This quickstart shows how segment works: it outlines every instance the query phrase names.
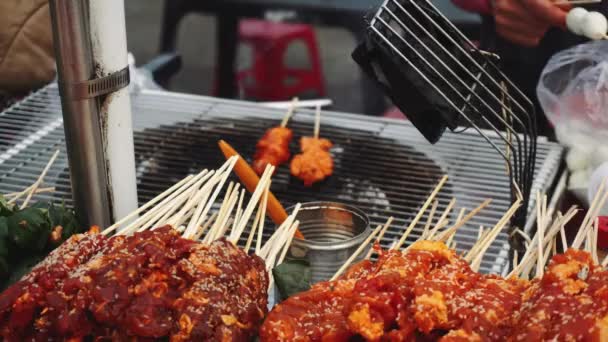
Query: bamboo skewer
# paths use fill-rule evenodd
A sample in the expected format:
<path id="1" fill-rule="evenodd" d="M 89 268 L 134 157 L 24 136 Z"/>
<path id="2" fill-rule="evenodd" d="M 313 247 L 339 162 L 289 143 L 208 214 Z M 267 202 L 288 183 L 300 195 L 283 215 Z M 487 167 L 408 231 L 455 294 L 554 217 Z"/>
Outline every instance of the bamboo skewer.
<path id="1" fill-rule="evenodd" d="M 276 244 L 275 240 L 279 239 L 283 231 L 289 228 L 293 223 L 297 214 L 300 210 L 301 204 L 297 204 L 294 209 L 291 215 L 286 219 L 284 223 L 279 226 L 279 227 L 271 237 L 261 249 L 259 256 L 263 258 L 267 256 L 273 249 Z"/>
<path id="2" fill-rule="evenodd" d="M 446 245 L 449 247 L 451 244 L 456 233 L 456 230 L 454 230 L 454 231 L 450 233 L 448 238 L 446 242 Z M 461 220 L 463 219 L 465 212 L 465 208 L 461 208 L 461 210 L 457 218 L 457 222 L 463 221 Z"/>
<path id="3" fill-rule="evenodd" d="M 319 106 L 317 106 L 315 114 L 314 131 L 314 138 L 317 139 L 319 138 L 320 129 L 321 111 L 321 107 Z"/>
<path id="4" fill-rule="evenodd" d="M 195 233 L 194 237 L 193 235 L 193 240 L 199 240 L 217 217 L 217 213 L 213 213 L 209 219 L 202 225 L 199 228 Z"/>
<path id="5" fill-rule="evenodd" d="M 347 260 L 334 275 L 329 281 L 333 281 L 337 279 L 350 265 L 358 256 L 369 244 L 380 231 L 382 228 L 382 226 L 378 226 L 366 239 L 357 249 Z"/>
<path id="6" fill-rule="evenodd" d="M 388 219 L 382 227 L 382 228 L 376 240 L 376 243 L 380 243 L 386 232 L 391 225 L 394 219 L 391 215 Z M 372 246 L 364 259 L 366 260 L 370 259 L 374 252 L 373 246 Z"/>
<path id="7" fill-rule="evenodd" d="M 201 212 L 195 211 L 194 218 L 199 218 L 195 220 L 191 220 L 185 231 L 183 235 L 184 237 L 188 238 L 192 236 L 196 228 L 205 218 L 207 214 L 227 179 L 231 173 L 233 168 L 237 161 L 237 157 L 229 162 L 227 167 L 219 181 L 218 185 L 205 206 Z M 219 172 L 218 175 L 219 178 Z"/>
<path id="8" fill-rule="evenodd" d="M 456 199 L 452 198 L 449 203 L 448 205 L 438 220 L 436 226 L 431 230 L 429 234 L 428 239 L 432 239 L 437 232 L 441 229 L 448 224 L 447 217 L 456 203 Z"/>
<path id="9" fill-rule="evenodd" d="M 283 262 L 290 247 L 293 239 L 295 235 L 295 231 L 298 229 L 300 222 L 296 220 L 292 226 L 288 235 L 288 239 L 284 246 L 283 250 L 280 257 L 277 262 L 277 265 L 279 265 Z"/>
<path id="10" fill-rule="evenodd" d="M 482 259 L 486 252 L 499 234 L 510 221 L 512 217 L 521 205 L 521 200 L 516 200 L 515 202 L 503 216 L 495 226 L 491 229 L 486 238 L 483 244 L 473 259 L 472 263 L 471 263 L 473 270 L 478 270 L 481 264 Z"/>
<path id="11" fill-rule="evenodd" d="M 296 108 L 298 101 L 299 101 L 297 97 L 296 97 L 294 98 L 293 98 L 290 106 L 285 116 L 281 122 L 280 127 L 286 127 Z"/>
<path id="12" fill-rule="evenodd" d="M 42 183 L 46 175 L 55 161 L 58 156 L 60 152 L 60 150 L 56 150 L 49 161 L 36 181 L 32 186 L 26 198 L 22 204 L 20 208 L 20 209 L 24 209 L 29 203 L 32 197 L 35 193 L 38 188 Z M 19 197 L 14 197 L 17 198 Z"/>
<path id="13" fill-rule="evenodd" d="M 263 193 L 265 191 L 266 185 L 270 180 L 271 175 L 274 173 L 275 167 L 271 165 L 268 165 L 265 170 L 261 178 L 259 183 L 251 197 L 251 198 L 239 222 L 236 226 L 237 227 L 236 232 L 240 235 L 245 228 L 255 207 Z M 236 242 L 233 237 L 230 239 L 233 243 L 237 243 Z M 262 221 L 265 216 L 262 216 Z"/>
<path id="14" fill-rule="evenodd" d="M 178 191 L 182 186 L 187 187 L 187 185 L 191 180 L 195 176 L 189 175 L 177 183 L 136 210 L 134 211 L 104 230 L 102 233 L 103 235 L 110 233 L 122 224 L 133 218 L 150 207 L 158 202 L 164 198 L 168 195 L 173 193 L 174 191 Z M 206 169 L 200 173 L 206 173 L 207 171 Z"/>
<path id="15" fill-rule="evenodd" d="M 35 194 L 38 194 L 47 193 L 53 192 L 57 189 L 54 187 L 47 187 L 45 188 L 39 188 L 34 191 Z M 19 196 L 21 194 L 25 192 L 23 191 L 19 192 L 17 192 L 9 193 L 2 196 L 7 199 L 8 199 L 11 197 Z M 31 188 L 31 186 L 26 189 L 26 190 Z"/>
<path id="16" fill-rule="evenodd" d="M 428 207 L 439 192 L 449 177 L 446 175 L 442 177 L 442 178 L 433 191 L 427 199 L 419 211 L 406 230 L 405 233 L 394 248 L 395 249 L 400 249 L 403 244 L 404 244 L 407 237 L 417 224 L 420 219 Z"/>
<path id="17" fill-rule="evenodd" d="M 266 208 L 268 200 L 271 183 L 269 182 L 264 192 L 262 204 L 261 202 L 260 207 L 260 211 L 259 209 L 260 219 L 258 231 L 258 235 L 256 243 L 256 253 L 259 253 L 261 250 L 261 244 L 262 242 L 264 225 Z"/>
<path id="18" fill-rule="evenodd" d="M 172 193 L 161 201 L 160 203 L 149 210 L 143 215 L 128 225 L 117 231 L 117 235 L 127 235 L 137 230 L 139 226 L 158 213 L 157 212 L 166 210 L 168 204 L 190 195 L 191 186 L 202 180 L 202 183 L 207 182 L 205 185 L 212 183 L 216 175 L 215 171 L 207 172 L 204 171 L 199 174 L 202 179 L 195 177 L 181 187 L 176 191 Z M 127 221 L 127 217 L 105 230 L 104 233 L 118 227 L 119 223 Z"/>
<path id="19" fill-rule="evenodd" d="M 537 208 L 537 226 L 539 236 L 538 243 L 538 249 L 537 256 L 538 260 L 536 274 L 542 277 L 544 267 L 544 263 L 542 263 L 543 259 L 543 251 L 544 229 L 544 221 L 545 217 L 542 209 L 543 203 L 540 202 L 540 192 L 537 192 L 537 197 L 536 195 L 537 201 L 536 200 Z"/>
<path id="20" fill-rule="evenodd" d="M 461 220 L 455 224 L 450 228 L 444 231 L 438 236 L 437 241 L 446 241 L 450 235 L 454 233 L 461 227 L 465 224 L 478 213 L 488 205 L 491 203 L 492 199 L 487 199 L 478 206 L 478 207 L 474 209 Z"/>
<path id="21" fill-rule="evenodd" d="M 430 232 L 430 227 L 432 223 L 433 218 L 438 205 L 438 202 L 439 201 L 435 200 L 432 205 L 431 210 L 424 228 L 421 238 L 422 239 L 426 238 L 427 236 Z"/>
<path id="22" fill-rule="evenodd" d="M 589 209 L 586 214 L 577 234 L 571 246 L 573 248 L 578 249 L 585 237 L 588 229 L 592 226 L 592 221 L 594 217 L 596 217 L 600 209 L 602 208 L 608 197 L 608 191 L 604 191 L 606 184 L 606 178 L 601 183 L 596 194 L 593 199 Z"/>
<path id="23" fill-rule="evenodd" d="M 258 210 L 254 219 L 254 221 L 251 227 L 250 233 L 249 233 L 244 250 L 247 252 L 250 250 L 253 242 L 253 240 L 256 235 L 259 220 L 261 215 L 261 211 L 259 210 Z"/>

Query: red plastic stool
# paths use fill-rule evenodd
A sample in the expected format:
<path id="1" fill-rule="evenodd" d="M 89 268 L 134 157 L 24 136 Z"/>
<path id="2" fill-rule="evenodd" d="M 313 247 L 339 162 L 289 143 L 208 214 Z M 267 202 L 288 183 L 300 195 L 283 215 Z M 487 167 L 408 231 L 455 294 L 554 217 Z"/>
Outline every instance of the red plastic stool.
<path id="1" fill-rule="evenodd" d="M 292 98 L 305 92 L 314 91 L 319 97 L 326 96 L 326 91 L 323 76 L 320 57 L 315 34 L 313 28 L 308 25 L 270 22 L 266 21 L 249 19 L 240 21 L 239 36 L 240 42 L 251 45 L 253 57 L 251 68 L 237 73 L 237 80 L 246 97 L 269 101 L 278 101 Z M 306 46 L 311 66 L 311 69 L 296 69 L 287 67 L 284 61 L 285 54 L 290 44 L 298 40 L 302 41 Z"/>

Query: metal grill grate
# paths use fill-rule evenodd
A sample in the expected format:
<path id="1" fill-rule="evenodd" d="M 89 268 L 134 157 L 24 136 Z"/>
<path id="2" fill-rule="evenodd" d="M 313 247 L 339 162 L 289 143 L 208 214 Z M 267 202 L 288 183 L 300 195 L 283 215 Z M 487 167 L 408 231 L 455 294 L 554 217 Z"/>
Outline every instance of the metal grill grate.
<path id="1" fill-rule="evenodd" d="M 335 174 L 329 180 L 311 189 L 305 188 L 289 176 L 288 168 L 282 167 L 274 178 L 273 191 L 286 206 L 300 202 L 318 200 L 339 201 L 357 206 L 368 214 L 374 226 L 384 222 L 389 215 L 397 218 L 383 242 L 387 245 L 401 233 L 442 175 L 447 173 L 450 179 L 439 195 L 439 209 L 444 209 L 452 197 L 457 198 L 457 205 L 471 209 L 487 198 L 494 198 L 493 202 L 465 227 L 460 230 L 455 239 L 459 249 L 467 249 L 475 242 L 480 224 L 488 227 L 495 224 L 510 204 L 510 192 L 504 161 L 486 141 L 476 133 L 448 134 L 436 145 L 431 145 L 407 122 L 325 111 L 322 118 L 321 135 L 330 139 L 337 145 L 333 152 L 336 164 Z M 224 160 L 217 147 L 217 139 L 225 139 L 245 156 L 251 156 L 256 142 L 267 128 L 277 124 L 283 115 L 282 111 L 250 103 L 174 93 L 151 91 L 144 91 L 132 97 L 139 198 L 143 203 L 188 174 L 204 168 L 217 168 Z M 62 153 L 46 178 L 46 184 L 57 187 L 56 193 L 38 198 L 64 200 L 70 205 L 69 175 L 65 151 L 60 101 L 56 85 L 50 85 L 0 114 L 0 193 L 19 191 L 34 181 L 55 149 L 61 149 Z M 534 189 L 545 191 L 556 175 L 562 150 L 557 144 L 539 141 Z M 501 272 L 506 263 L 507 237 L 503 233 L 486 254 L 482 267 L 484 272 Z M 297 136 L 311 135 L 314 116 L 312 111 L 297 111 L 290 125 Z M 500 146 L 502 141 L 496 136 L 495 143 Z M 295 138 L 292 151 L 298 150 Z M 421 227 L 427 220 L 423 217 Z"/>

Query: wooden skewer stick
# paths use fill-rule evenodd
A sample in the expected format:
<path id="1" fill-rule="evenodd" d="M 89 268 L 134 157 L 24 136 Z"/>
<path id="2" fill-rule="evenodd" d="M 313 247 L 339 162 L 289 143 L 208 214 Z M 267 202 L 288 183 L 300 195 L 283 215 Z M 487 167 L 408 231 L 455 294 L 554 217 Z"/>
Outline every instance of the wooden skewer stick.
<path id="1" fill-rule="evenodd" d="M 271 272 L 272 268 L 274 268 L 277 257 L 281 252 L 285 244 L 289 237 L 290 230 L 293 226 L 293 222 L 291 222 L 291 225 L 284 225 L 281 229 L 276 231 L 273 238 L 271 243 L 266 245 L 268 245 L 266 250 L 262 249 L 263 251 L 267 271 Z"/>
<path id="2" fill-rule="evenodd" d="M 288 235 L 288 239 L 284 246 L 283 251 L 282 249 L 281 255 L 276 264 L 277 266 L 281 264 L 284 260 L 293 240 L 296 229 L 297 230 L 300 223 L 297 219 L 292 226 Z"/>
<path id="3" fill-rule="evenodd" d="M 129 234 L 138 229 L 139 226 L 148 220 L 158 212 L 160 211 L 164 211 L 167 205 L 183 197 L 189 196 L 192 184 L 189 182 L 196 182 L 196 177 L 195 177 L 181 187 L 176 191 L 172 193 L 161 201 L 160 203 L 149 209 L 146 213 L 135 220 L 129 224 L 122 228 L 117 230 L 116 235 L 125 235 Z M 214 171 L 212 171 L 203 175 L 203 179 L 211 178 L 212 181 L 214 176 Z M 105 230 L 110 231 L 111 227 Z"/>
<path id="4" fill-rule="evenodd" d="M 440 217 L 437 221 L 436 225 L 430 232 L 427 238 L 428 240 L 432 240 L 437 232 L 442 228 L 447 225 L 448 222 L 447 217 L 456 203 L 456 199 L 452 198 L 449 203 L 448 205 Z"/>
<path id="5" fill-rule="evenodd" d="M 291 105 L 288 110 L 280 125 L 280 127 L 286 127 L 296 108 L 298 102 L 298 98 L 296 97 L 292 99 L 292 101 Z"/>
<path id="6" fill-rule="evenodd" d="M 239 188 L 240 184 L 237 183 L 232 190 L 227 192 L 226 196 L 227 198 L 225 204 L 220 208 L 221 216 L 216 222 L 217 226 L 212 237 L 212 242 L 220 238 L 224 235 L 227 230 L 229 226 L 228 221 L 233 210 L 238 200 L 239 192 Z M 239 235 L 235 239 L 238 243 Z"/>
<path id="7" fill-rule="evenodd" d="M 603 260 L 601 264 L 602 267 L 606 268 L 608 265 L 608 254 Z"/>
<path id="8" fill-rule="evenodd" d="M 412 221 L 399 241 L 395 247 L 394 245 L 394 249 L 400 249 L 405 242 L 407 237 L 417 224 L 429 205 L 430 205 L 445 183 L 449 177 L 445 174 L 425 202 L 415 217 Z"/>
<path id="9" fill-rule="evenodd" d="M 109 227 L 102 232 L 104 235 L 109 233 L 124 223 L 133 218 L 143 211 L 147 209 L 170 194 L 179 189 L 183 186 L 187 189 L 187 183 L 195 176 L 189 175 L 174 185 L 139 208 L 126 216 Z M 207 170 L 202 171 L 206 172 Z"/>
<path id="10" fill-rule="evenodd" d="M 315 114 L 314 133 L 314 138 L 317 139 L 319 138 L 320 128 L 321 110 L 321 106 L 317 106 Z"/>
<path id="11" fill-rule="evenodd" d="M 188 196 L 180 196 L 173 201 L 162 207 L 159 207 L 155 214 L 148 220 L 144 222 L 134 229 L 138 232 L 141 232 L 145 230 L 150 229 L 157 227 L 160 223 L 165 222 L 167 218 L 171 217 L 179 207 L 183 206 L 184 203 L 188 200 Z"/>
<path id="12" fill-rule="evenodd" d="M 427 240 L 436 241 L 438 241 L 439 234 L 437 234 L 438 231 L 448 226 L 448 225 L 450 221 L 446 219 L 442 220 L 444 221 L 439 222 L 437 226 L 434 228 L 433 229 L 429 235 L 429 239 L 428 237 Z"/>
<path id="13" fill-rule="evenodd" d="M 537 248 L 529 248 L 521 259 L 519 264 L 511 272 L 508 277 L 519 275 L 523 277 L 528 275 L 531 271 L 537 260 Z M 571 207 L 563 218 L 558 218 L 554 223 L 551 228 L 545 236 L 544 240 L 543 245 L 548 243 L 555 235 L 559 233 L 560 226 L 564 225 L 572 219 L 576 215 L 577 211 L 575 207 Z M 538 243 L 539 235 L 538 233 L 533 237 L 531 245 L 535 245 Z"/>
<path id="14" fill-rule="evenodd" d="M 608 191 L 604 191 L 606 184 L 607 179 L 604 179 L 601 183 L 587 212 L 583 221 L 571 246 L 573 248 L 578 249 L 582 243 L 587 233 L 587 231 L 592 225 L 592 220 L 602 208 L 608 197 Z"/>
<path id="15" fill-rule="evenodd" d="M 17 193 L 12 199 L 8 200 L 8 204 L 12 204 L 16 202 L 19 199 L 31 191 L 33 187 L 33 184 L 32 184 L 20 192 Z"/>
<path id="16" fill-rule="evenodd" d="M 386 232 L 391 225 L 394 219 L 394 217 L 390 216 L 387 220 L 383 226 L 376 240 L 376 243 L 380 243 Z M 374 252 L 373 246 L 371 247 L 365 258 L 365 260 L 366 260 L 370 259 Z"/>
<path id="17" fill-rule="evenodd" d="M 275 244 L 278 248 L 275 248 L 267 258 L 267 270 L 270 274 L 269 285 L 270 290 L 274 285 L 274 278 L 272 275 L 272 268 L 281 264 L 283 261 L 288 251 L 295 233 L 299 224 L 299 221 L 295 221 L 290 227 L 286 227 L 285 233 L 281 237 Z M 281 254 L 277 261 L 277 256 L 279 253 Z"/>
<path id="18" fill-rule="evenodd" d="M 241 233 L 245 228 L 255 207 L 259 201 L 262 195 L 266 188 L 266 183 L 268 183 L 275 169 L 275 167 L 269 164 L 266 168 L 262 176 L 258 185 L 253 193 L 247 206 L 237 226 L 237 232 Z M 234 243 L 237 243 L 233 240 L 230 240 Z"/>
<path id="19" fill-rule="evenodd" d="M 232 232 L 236 231 L 237 225 L 240 220 L 240 218 L 242 215 L 242 206 L 244 199 L 244 197 L 246 190 L 244 187 L 241 191 L 241 192 L 239 200 L 236 211 L 232 229 L 231 233 Z"/>
<path id="20" fill-rule="evenodd" d="M 436 209 L 438 205 L 438 201 L 436 200 L 435 200 L 432 205 L 431 210 L 426 223 L 422 234 L 420 238 L 421 240 L 426 239 L 428 235 L 430 232 L 430 227 L 432 223 Z"/>
<path id="21" fill-rule="evenodd" d="M 551 239 L 544 252 L 543 256 L 542 265 L 543 270 L 544 272 L 544 268 L 548 261 L 551 256 L 551 251 L 553 247 L 555 239 Z"/>
<path id="22" fill-rule="evenodd" d="M 599 217 L 596 217 L 594 221 L 594 228 L 590 233 L 590 244 L 591 254 L 595 263 L 599 263 L 597 251 L 597 239 L 599 228 Z"/>
<path id="23" fill-rule="evenodd" d="M 192 187 L 189 194 L 186 194 L 188 200 L 184 206 L 177 213 L 167 220 L 168 224 L 174 226 L 178 226 L 186 222 L 188 220 L 183 217 L 186 213 L 190 213 L 190 217 L 194 214 L 197 204 L 204 202 L 206 202 L 209 196 L 209 187 L 205 187 L 206 183 L 206 179 L 201 179 Z M 215 181 L 210 181 L 209 183 L 213 184 Z"/>
<path id="24" fill-rule="evenodd" d="M 471 263 L 477 253 L 477 251 L 483 247 L 485 239 L 486 239 L 488 235 L 491 231 L 491 229 L 487 230 L 485 230 L 483 226 L 479 227 L 478 237 L 476 242 L 463 257 L 465 261 Z"/>
<path id="25" fill-rule="evenodd" d="M 261 249 L 261 245 L 263 237 L 263 235 L 265 220 L 267 206 L 269 195 L 271 185 L 271 181 L 269 181 L 264 193 L 263 198 L 263 200 L 260 207 L 261 209 L 261 213 L 258 231 L 258 234 L 256 244 L 256 253 L 258 253 Z"/>
<path id="26" fill-rule="evenodd" d="M 54 163 L 60 152 L 60 150 L 56 150 L 38 178 L 33 185 L 29 188 L 29 192 L 26 198 L 22 204 L 20 208 L 23 209 L 28 205 L 32 197 L 35 193 L 38 188 L 42 183 L 45 177 L 53 163 Z M 17 196 L 13 199 L 16 200 L 21 196 Z"/>
<path id="27" fill-rule="evenodd" d="M 196 208 L 186 227 L 183 237 L 190 239 L 193 237 L 196 230 L 207 218 L 208 213 L 212 205 L 214 204 L 217 197 L 229 175 L 234 164 L 234 162 L 228 165 L 227 169 L 218 170 L 212 179 L 205 183 L 199 191 L 196 202 L 194 205 Z M 209 238 L 209 233 L 207 233 L 205 239 Z M 218 213 L 219 216 L 222 213 Z"/>
<path id="28" fill-rule="evenodd" d="M 447 246 L 450 246 L 454 237 L 456 233 L 456 230 L 454 230 L 449 236 L 446 243 Z M 459 222 L 463 219 L 465 212 L 465 208 L 462 208 L 457 218 L 457 222 Z"/>
<path id="29" fill-rule="evenodd" d="M 177 227 L 184 226 L 183 230 L 182 231 L 181 230 L 182 236 L 185 231 L 185 225 L 188 221 L 193 215 L 195 211 L 195 208 L 192 208 L 185 213 L 185 214 L 175 218 L 171 218 L 170 222 L 173 222 L 173 224 L 169 224 L 173 227 Z"/>
<path id="30" fill-rule="evenodd" d="M 258 222 L 260 219 L 261 214 L 261 210 L 258 210 L 254 219 L 253 225 L 252 225 L 244 250 L 248 254 L 253 241 L 254 236 L 256 236 L 257 226 L 258 228 Z"/>
<path id="31" fill-rule="evenodd" d="M 493 201 L 491 199 L 487 199 L 477 207 L 467 214 L 463 219 L 458 222 L 453 226 L 445 231 L 442 232 L 436 240 L 439 241 L 446 241 L 449 237 L 452 234 L 467 223 L 468 221 L 476 215 L 488 205 Z"/>
<path id="32" fill-rule="evenodd" d="M 227 166 L 225 171 L 224 171 L 215 190 L 211 196 L 209 200 L 200 214 L 196 211 L 193 218 L 189 223 L 184 234 L 185 237 L 191 237 L 196 229 L 197 226 L 201 224 L 202 220 L 204 220 L 208 212 L 215 201 L 216 198 L 219 194 L 236 163 L 239 158 L 235 158 L 230 161 Z M 218 178 L 220 173 L 218 171 Z"/>
<path id="33" fill-rule="evenodd" d="M 39 188 L 33 192 L 35 192 L 35 194 L 39 194 L 44 193 L 54 192 L 56 189 L 55 187 L 48 187 L 44 188 Z M 27 192 L 27 189 L 29 189 L 32 187 L 31 186 L 26 189 L 26 191 L 25 191 L 9 193 L 2 196 L 8 199 L 8 198 L 17 196 L 24 193 L 25 192 Z"/>
<path id="34" fill-rule="evenodd" d="M 198 187 L 194 186 L 192 189 L 188 190 L 189 196 L 184 197 L 183 200 L 177 201 L 174 202 L 170 209 L 166 212 L 164 216 L 159 219 L 153 226 L 153 228 L 162 225 L 166 224 L 174 227 L 178 226 L 172 224 L 174 216 L 180 213 L 185 214 L 189 211 L 190 207 L 189 206 L 195 197 L 197 192 Z"/>
<path id="35" fill-rule="evenodd" d="M 544 268 L 543 259 L 544 261 L 543 254 L 544 228 L 545 224 L 544 223 L 545 217 L 543 212 L 541 200 L 540 191 L 538 191 L 536 197 L 537 225 L 537 229 L 539 237 L 538 242 L 538 247 L 537 258 L 538 258 L 536 274 L 540 277 L 542 277 Z"/>
<path id="36" fill-rule="evenodd" d="M 510 221 L 512 217 L 519 208 L 522 202 L 520 200 L 516 200 L 515 202 L 492 229 L 490 231 L 478 252 L 476 254 L 471 264 L 473 269 L 478 272 L 483 257 L 496 238 L 504 228 Z"/>
<path id="37" fill-rule="evenodd" d="M 233 190 L 235 186 L 234 182 L 230 181 L 229 184 L 219 209 L 218 212 L 218 216 L 209 233 L 206 238 L 206 242 L 210 243 L 216 239 L 219 231 L 223 228 L 223 220 L 231 213 L 227 213 L 229 205 L 232 200 L 233 196 Z"/>
<path id="38" fill-rule="evenodd" d="M 329 281 L 333 281 L 337 279 L 350 265 L 358 256 L 369 244 L 380 231 L 383 227 L 379 225 L 367 238 L 357 249 L 347 260 L 334 275 Z"/>
<path id="39" fill-rule="evenodd" d="M 192 239 L 194 240 L 198 240 L 204 235 L 206 231 L 217 217 L 218 213 L 216 212 L 211 215 L 211 216 L 203 225 L 199 226 Z"/>
<path id="40" fill-rule="evenodd" d="M 294 222 L 301 207 L 299 202 L 295 207 L 293 211 L 288 217 L 283 224 L 282 223 L 279 227 L 271 237 L 262 248 L 259 256 L 263 258 L 267 258 L 276 247 L 277 240 L 279 240 L 284 234 L 285 230 L 288 230 Z"/>

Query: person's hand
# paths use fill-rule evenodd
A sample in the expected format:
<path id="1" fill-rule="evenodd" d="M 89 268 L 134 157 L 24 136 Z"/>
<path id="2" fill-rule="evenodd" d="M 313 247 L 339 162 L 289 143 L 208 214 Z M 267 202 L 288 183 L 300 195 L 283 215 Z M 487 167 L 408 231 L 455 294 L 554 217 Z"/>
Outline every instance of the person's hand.
<path id="1" fill-rule="evenodd" d="M 552 0 L 495 0 L 493 7 L 497 33 L 504 38 L 516 44 L 529 47 L 538 45 L 540 41 L 550 27 L 565 27 L 565 23 L 567 12 L 566 8 L 556 6 Z"/>

